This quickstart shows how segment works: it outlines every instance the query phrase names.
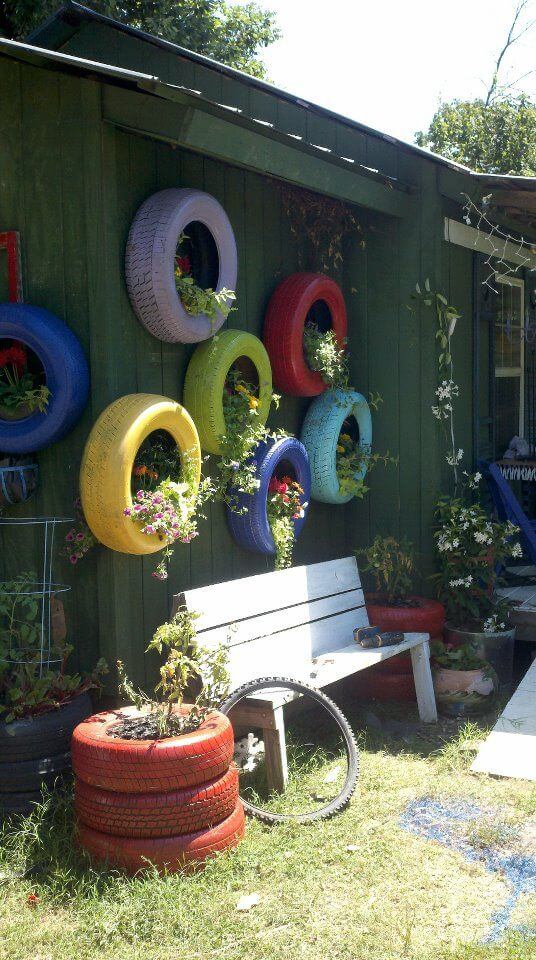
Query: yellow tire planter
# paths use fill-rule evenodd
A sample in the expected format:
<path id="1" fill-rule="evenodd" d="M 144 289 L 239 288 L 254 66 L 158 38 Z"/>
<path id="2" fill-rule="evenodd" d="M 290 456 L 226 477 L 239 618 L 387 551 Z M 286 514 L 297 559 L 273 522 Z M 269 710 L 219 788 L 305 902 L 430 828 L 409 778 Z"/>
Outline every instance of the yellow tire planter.
<path id="1" fill-rule="evenodd" d="M 194 418 L 203 450 L 215 454 L 221 453 L 220 438 L 226 433 L 223 409 L 223 393 L 227 376 L 234 364 L 243 358 L 255 369 L 259 388 L 257 413 L 262 423 L 266 423 L 269 413 L 272 394 L 272 374 L 270 361 L 265 347 L 257 337 L 244 331 L 227 330 L 197 347 L 188 366 L 184 387 L 184 402 Z M 248 379 L 247 371 L 243 376 Z"/>
<path id="2" fill-rule="evenodd" d="M 148 394 L 130 394 L 120 398 L 108 406 L 95 423 L 87 441 L 81 464 L 80 481 L 81 500 L 87 522 L 95 537 L 106 546 L 119 552 L 139 555 L 155 553 L 167 545 L 157 537 L 144 534 L 134 521 L 123 513 L 126 507 L 132 507 L 131 480 L 133 465 L 140 446 L 151 433 L 158 430 L 166 431 L 175 441 L 183 457 L 188 456 L 192 465 L 197 489 L 201 472 L 201 457 L 199 439 L 195 424 L 186 409 L 169 398 Z"/>

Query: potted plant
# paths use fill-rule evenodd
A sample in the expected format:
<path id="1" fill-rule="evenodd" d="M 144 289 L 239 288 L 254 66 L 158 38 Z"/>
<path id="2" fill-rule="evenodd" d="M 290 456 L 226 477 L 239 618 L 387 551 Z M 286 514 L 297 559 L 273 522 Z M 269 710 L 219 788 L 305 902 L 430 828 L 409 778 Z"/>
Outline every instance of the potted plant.
<path id="1" fill-rule="evenodd" d="M 413 594 L 412 588 L 416 573 L 414 548 L 407 540 L 398 541 L 393 537 L 384 537 L 377 535 L 369 548 L 356 552 L 365 562 L 361 569 L 373 576 L 376 590 L 365 594 L 366 607 L 370 623 L 384 631 L 417 632 L 429 633 L 431 638 L 441 637 L 445 616 L 445 609 L 440 602 Z M 414 700 L 416 696 L 410 654 L 401 654 L 376 666 L 367 685 L 367 692 L 378 699 Z"/>
<path id="2" fill-rule="evenodd" d="M 274 475 L 271 479 L 268 487 L 267 510 L 268 521 L 275 546 L 275 569 L 279 570 L 291 567 L 295 535 L 294 521 L 304 518 L 307 504 L 302 504 L 301 497 L 304 493 L 303 488 L 289 476 L 285 476 L 280 479 Z"/>
<path id="3" fill-rule="evenodd" d="M 158 869 L 176 870 L 198 864 L 217 851 L 236 845 L 244 833 L 244 812 L 239 799 L 236 767 L 232 765 L 234 738 L 229 720 L 215 709 L 228 691 L 227 650 L 224 646 L 208 649 L 196 642 L 195 615 L 182 606 L 171 621 L 158 628 L 146 650 L 167 657 L 160 669 L 160 678 L 152 698 L 134 687 L 126 677 L 122 664 L 118 663 L 121 692 L 131 701 L 131 705 L 92 717 L 78 725 L 73 736 L 73 765 L 76 776 L 75 802 L 79 842 L 93 857 L 135 872 L 154 864 Z"/>
<path id="4" fill-rule="evenodd" d="M 475 651 L 471 643 L 465 643 L 458 645 L 436 641 L 432 649 L 432 666 L 434 689 L 439 713 L 447 716 L 470 717 L 487 711 L 494 706 L 499 687 L 498 677 L 492 666 Z"/>
<path id="5" fill-rule="evenodd" d="M 185 249 L 190 238 L 183 232 L 179 238 L 175 260 L 174 275 L 177 292 L 187 313 L 195 316 L 201 314 L 205 315 L 213 325 L 221 315 L 225 320 L 232 309 L 232 303 L 236 298 L 235 292 L 224 287 L 217 292 L 212 287 L 203 288 L 198 285 L 193 275 L 191 260 Z"/>
<path id="6" fill-rule="evenodd" d="M 153 576 L 161 580 L 167 579 L 169 562 L 173 554 L 173 544 L 178 541 L 188 543 L 198 535 L 197 525 L 202 506 L 215 492 L 210 478 L 202 478 L 198 486 L 195 481 L 195 466 L 186 454 L 182 456 L 171 437 L 162 431 L 155 431 L 139 449 L 132 471 L 132 490 L 134 497 L 133 505 L 125 508 L 123 513 L 140 527 L 142 533 L 148 536 L 157 535 L 165 545 Z"/>
<path id="7" fill-rule="evenodd" d="M 303 349 L 306 362 L 310 369 L 320 374 L 321 378 L 328 387 L 344 389 L 348 388 L 349 382 L 348 360 L 345 348 L 340 346 L 334 331 L 330 329 L 323 331 L 313 320 L 309 320 L 305 323 L 303 335 Z"/>
<path id="8" fill-rule="evenodd" d="M 49 401 L 50 391 L 44 381 L 44 374 L 42 368 L 34 371 L 29 361 L 28 351 L 24 344 L 19 341 L 13 341 L 11 345 L 0 350 L 0 418 L 6 420 L 18 420 L 26 418 L 35 411 L 45 412 Z"/>
<path id="9" fill-rule="evenodd" d="M 497 587 L 501 584 L 499 572 L 507 558 L 521 556 L 522 550 L 517 538 L 517 528 L 509 522 L 504 523 L 491 518 L 479 500 L 480 473 L 468 478 L 461 496 L 455 497 L 443 497 L 439 502 L 437 511 L 438 523 L 435 538 L 440 570 L 436 576 L 439 598 L 446 608 L 447 616 L 445 640 L 455 646 L 470 644 L 474 653 L 490 663 L 497 673 L 501 687 L 511 683 L 515 631 L 510 622 L 511 603 L 497 595 Z"/>
<path id="10" fill-rule="evenodd" d="M 2 583 L 0 591 L 0 811 L 7 813 L 29 813 L 34 802 L 40 800 L 40 787 L 43 782 L 51 784 L 70 766 L 70 742 L 72 731 L 80 721 L 91 713 L 91 702 L 88 690 L 99 685 L 99 675 L 107 669 L 104 661 L 100 660 L 93 674 L 84 678 L 67 672 L 67 662 L 72 649 L 66 642 L 65 620 L 62 607 L 57 598 L 51 597 L 51 645 L 47 661 L 43 660 L 42 645 L 41 600 L 31 591 L 36 575 L 24 573 L 12 581 Z"/>

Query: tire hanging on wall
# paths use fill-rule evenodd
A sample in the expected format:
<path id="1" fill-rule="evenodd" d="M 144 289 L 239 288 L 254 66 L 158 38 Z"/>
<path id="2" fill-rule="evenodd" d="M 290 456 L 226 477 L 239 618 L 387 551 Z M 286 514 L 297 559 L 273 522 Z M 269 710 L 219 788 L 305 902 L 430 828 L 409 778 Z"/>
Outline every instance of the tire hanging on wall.
<path id="1" fill-rule="evenodd" d="M 43 308 L 20 303 L 5 303 L 0 305 L 0 340 L 15 340 L 21 342 L 36 354 L 43 367 L 46 385 L 50 391 L 46 412 L 35 411 L 23 419 L 15 420 L 0 419 L 0 451 L 11 454 L 23 454 L 40 450 L 58 441 L 72 429 L 80 417 L 86 405 L 89 391 L 89 369 L 80 343 L 75 335 L 63 321 Z"/>
<path id="2" fill-rule="evenodd" d="M 188 456 L 193 468 L 195 487 L 199 483 L 201 468 L 201 456 L 198 434 L 192 419 L 186 409 L 169 398 L 148 394 L 132 394 L 121 397 L 106 408 L 93 427 L 85 447 L 80 470 L 80 490 L 83 509 L 87 522 L 95 537 L 109 548 L 120 552 L 140 555 L 154 553 L 166 545 L 157 535 L 145 535 L 131 517 L 123 515 L 125 508 L 132 506 L 131 485 L 132 469 L 137 452 L 144 441 L 153 431 L 161 430 L 170 434 L 183 456 Z"/>
<path id="3" fill-rule="evenodd" d="M 344 298 L 340 287 L 331 279 L 323 274 L 297 273 L 286 278 L 276 289 L 269 302 L 264 323 L 263 340 L 270 358 L 276 388 L 291 396 L 314 397 L 324 392 L 327 388 L 319 373 L 312 370 L 306 363 L 303 347 L 303 334 L 308 313 L 316 302 L 324 301 L 331 316 L 331 327 L 340 346 L 344 347 L 347 331 L 347 319 Z"/>
<path id="4" fill-rule="evenodd" d="M 72 763 L 76 776 L 88 784 L 105 790 L 141 794 L 149 793 L 154 794 L 200 785 L 221 776 L 228 770 L 233 758 L 234 742 L 232 727 L 227 718 L 216 712 L 209 714 L 197 730 L 177 737 L 161 740 L 129 740 L 109 735 L 109 729 L 127 717 L 137 713 L 134 707 L 98 714 L 81 723 L 74 731 L 72 742 Z"/>
<path id="5" fill-rule="evenodd" d="M 253 456 L 259 481 L 259 487 L 254 494 L 238 494 L 237 499 L 237 510 L 227 509 L 229 527 L 236 542 L 244 549 L 270 555 L 275 554 L 275 545 L 268 520 L 267 509 L 268 485 L 278 466 L 286 461 L 294 472 L 296 480 L 305 492 L 299 497 L 305 510 L 305 516 L 294 522 L 295 538 L 299 535 L 306 519 L 311 489 L 311 476 L 307 451 L 300 441 L 292 436 L 277 440 L 268 440 L 259 444 Z M 237 511 L 244 510 L 243 514 Z"/>
<path id="6" fill-rule="evenodd" d="M 186 373 L 184 388 L 184 402 L 196 423 L 202 448 L 209 453 L 217 454 L 221 452 L 220 439 L 225 432 L 225 425 L 223 409 L 223 394 L 226 378 L 233 364 L 242 358 L 250 362 L 256 373 L 259 385 L 257 416 L 264 425 L 269 414 L 272 391 L 272 376 L 270 362 L 266 349 L 260 340 L 252 334 L 237 330 L 225 330 L 216 338 L 198 346 L 193 354 Z"/>
<path id="7" fill-rule="evenodd" d="M 372 420 L 369 406 L 366 400 L 360 393 L 350 390 L 330 390 L 314 400 L 307 411 L 301 434 L 301 440 L 308 452 L 311 468 L 311 495 L 315 500 L 332 504 L 344 504 L 352 500 L 352 494 L 341 495 L 336 467 L 336 448 L 343 423 L 348 417 L 353 416 L 358 424 L 360 445 L 365 449 L 370 449 L 372 442 Z M 366 473 L 366 465 L 355 476 L 362 479 Z"/>
<path id="8" fill-rule="evenodd" d="M 130 873 L 150 869 L 152 863 L 159 869 L 173 872 L 182 869 L 191 869 L 197 867 L 208 858 L 237 845 L 244 835 L 245 829 L 245 819 L 243 805 L 239 800 L 232 813 L 221 823 L 213 827 L 188 834 L 166 837 L 126 838 L 103 833 L 79 823 L 77 831 L 79 841 L 94 860 L 111 863 L 123 868 Z"/>
<path id="9" fill-rule="evenodd" d="M 135 215 L 127 241 L 125 267 L 127 288 L 133 308 L 140 322 L 154 337 L 167 342 L 197 343 L 211 337 L 223 324 L 224 318 L 220 311 L 213 322 L 205 314 L 193 315 L 186 311 L 177 292 L 174 276 L 175 258 L 178 241 L 188 224 L 198 221 L 210 231 L 216 246 L 219 262 L 216 292 L 226 288 L 235 291 L 237 276 L 237 249 L 232 227 L 225 211 L 218 201 L 209 194 L 199 190 L 170 188 L 156 193 L 146 199 Z"/>

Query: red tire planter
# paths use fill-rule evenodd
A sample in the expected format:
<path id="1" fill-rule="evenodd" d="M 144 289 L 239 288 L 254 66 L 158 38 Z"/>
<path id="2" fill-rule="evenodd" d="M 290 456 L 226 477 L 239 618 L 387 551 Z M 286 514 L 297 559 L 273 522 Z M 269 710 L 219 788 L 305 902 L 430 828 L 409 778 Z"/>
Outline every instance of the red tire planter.
<path id="1" fill-rule="evenodd" d="M 419 603 L 418 607 L 388 606 L 381 602 L 382 598 L 379 594 L 366 594 L 366 607 L 370 623 L 383 631 L 420 632 L 429 633 L 431 638 L 441 636 L 446 616 L 444 606 L 437 601 L 419 597 L 408 598 Z M 401 702 L 408 700 L 416 700 L 416 693 L 413 678 L 410 653 L 404 653 L 380 663 L 370 670 L 370 689 L 375 691 L 369 695 L 380 700 L 397 700 Z M 405 678 L 397 683 L 388 681 L 390 677 Z"/>
<path id="2" fill-rule="evenodd" d="M 75 787 L 75 808 L 78 822 L 97 831 L 116 836 L 135 838 L 167 837 L 193 833 L 220 823 L 231 815 L 238 801 L 238 770 L 232 763 L 230 768 L 223 776 L 198 786 L 164 793 L 119 793 L 90 786 L 78 778 Z"/>
<path id="3" fill-rule="evenodd" d="M 310 369 L 306 362 L 303 349 L 303 332 L 308 313 L 316 302 L 324 301 L 331 315 L 331 327 L 340 346 L 344 346 L 347 330 L 346 308 L 342 292 L 335 282 L 323 274 L 297 273 L 289 276 L 277 287 L 269 302 L 264 323 L 263 341 L 270 357 L 275 387 L 291 396 L 314 397 L 328 389 L 319 373 Z"/>
<path id="4" fill-rule="evenodd" d="M 412 702 L 416 700 L 416 695 L 413 677 L 413 673 L 385 674 L 379 673 L 377 666 L 364 671 L 356 676 L 352 689 L 353 693 L 365 700 L 376 700 L 380 702 Z"/>
<path id="5" fill-rule="evenodd" d="M 244 836 L 245 828 L 245 819 L 242 803 L 238 800 L 232 813 L 221 823 L 214 827 L 183 835 L 157 838 L 138 838 L 113 836 L 93 829 L 83 824 L 78 825 L 78 840 L 81 846 L 97 861 L 120 867 L 133 874 L 140 870 L 151 869 L 153 864 L 160 872 L 165 870 L 172 872 L 199 867 L 210 857 L 236 846 Z"/>
<path id="6" fill-rule="evenodd" d="M 197 731 L 180 736 L 159 741 L 149 740 L 127 740 L 110 736 L 108 732 L 113 725 L 137 712 L 133 706 L 89 717 L 75 729 L 72 741 L 72 761 L 75 774 L 86 783 L 112 791 L 128 793 L 159 793 L 176 790 L 205 783 L 224 774 L 228 769 L 233 758 L 234 742 L 232 727 L 228 719 L 218 712 L 211 713 Z"/>

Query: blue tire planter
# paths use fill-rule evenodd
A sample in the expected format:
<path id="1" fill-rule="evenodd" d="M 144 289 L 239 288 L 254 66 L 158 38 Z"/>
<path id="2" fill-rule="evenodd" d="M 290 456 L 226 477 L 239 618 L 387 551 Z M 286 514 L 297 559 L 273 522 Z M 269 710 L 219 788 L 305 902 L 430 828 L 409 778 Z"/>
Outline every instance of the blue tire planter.
<path id="1" fill-rule="evenodd" d="M 305 511 L 304 517 L 294 521 L 295 537 L 299 535 L 305 521 L 310 498 L 311 476 L 307 452 L 301 442 L 291 436 L 280 440 L 270 440 L 259 444 L 253 456 L 260 484 L 259 488 L 253 495 L 241 494 L 237 496 L 237 509 L 245 509 L 245 513 L 239 513 L 228 508 L 228 521 L 231 532 L 236 542 L 246 550 L 269 555 L 275 554 L 275 547 L 267 516 L 267 500 L 269 483 L 279 464 L 287 461 L 293 469 L 296 480 L 304 492 L 300 499 Z"/>
<path id="2" fill-rule="evenodd" d="M 372 423 L 370 409 L 366 400 L 360 393 L 350 390 L 329 390 L 314 400 L 307 411 L 300 438 L 308 453 L 311 469 L 311 495 L 315 500 L 331 504 L 344 504 L 352 500 L 352 494 L 341 495 L 336 468 L 336 448 L 343 423 L 348 417 L 353 416 L 357 422 L 361 447 L 370 449 L 372 442 Z M 355 476 L 361 479 L 366 475 L 366 465 Z"/>
<path id="3" fill-rule="evenodd" d="M 43 366 L 47 386 L 51 393 L 46 413 L 36 412 L 20 420 L 0 420 L 0 451 L 13 454 L 22 454 L 42 449 L 56 442 L 69 432 L 81 416 L 87 401 L 89 389 L 89 370 L 81 345 L 72 331 L 56 316 L 42 308 L 19 303 L 5 303 L 0 305 L 0 339 L 20 341 L 35 353 Z"/>

